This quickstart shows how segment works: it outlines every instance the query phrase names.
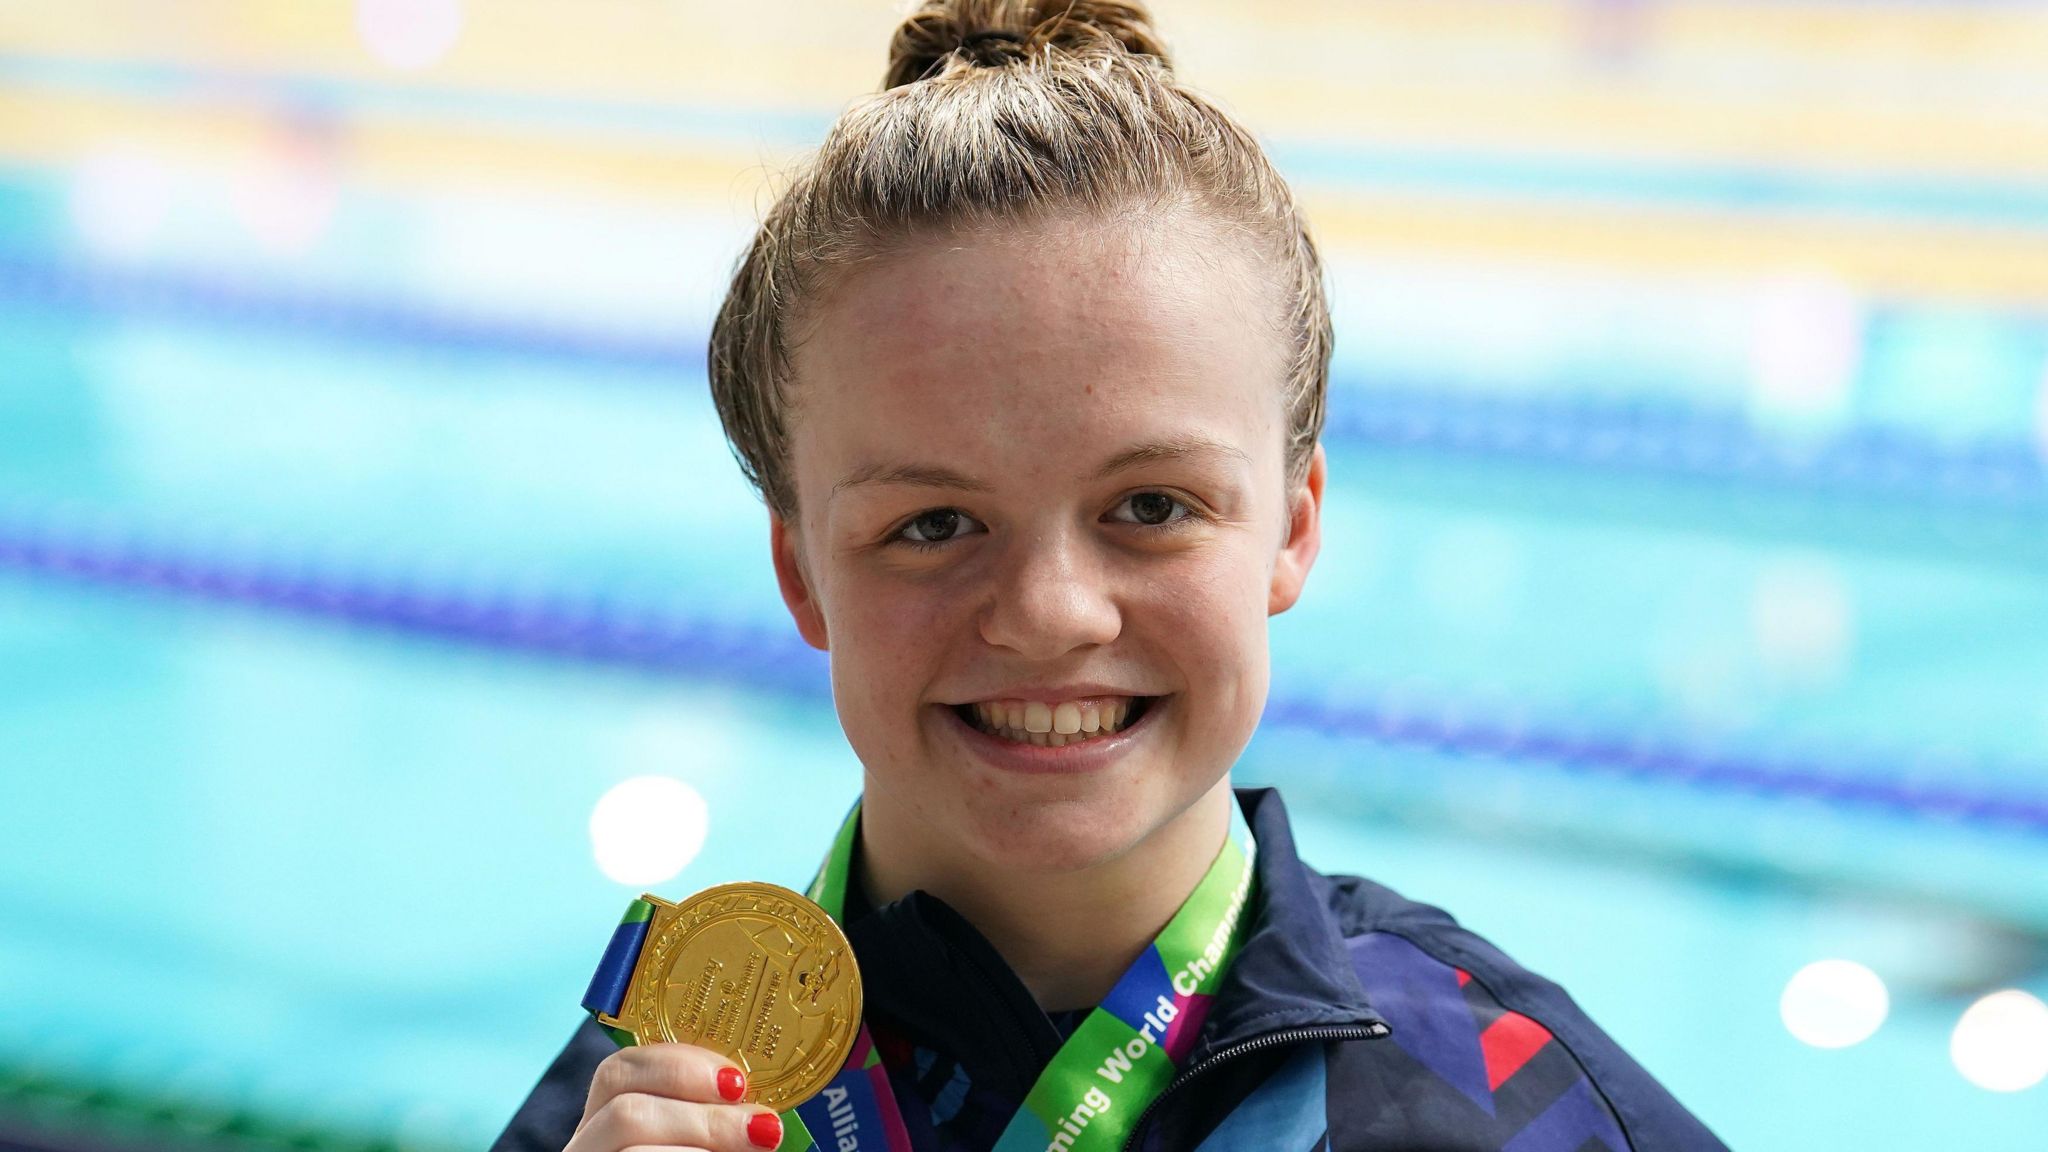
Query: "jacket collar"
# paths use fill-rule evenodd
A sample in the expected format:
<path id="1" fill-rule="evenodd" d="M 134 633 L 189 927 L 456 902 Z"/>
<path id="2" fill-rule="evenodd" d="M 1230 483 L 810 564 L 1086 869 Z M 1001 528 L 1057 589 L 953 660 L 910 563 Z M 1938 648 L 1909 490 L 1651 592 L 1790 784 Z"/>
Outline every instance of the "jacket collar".
<path id="1" fill-rule="evenodd" d="M 1357 977 L 1331 906 L 1330 882 L 1307 867 L 1298 857 L 1286 811 L 1275 788 L 1238 788 L 1235 795 L 1256 839 L 1256 900 L 1245 941 L 1221 983 L 1200 1041 L 1187 1060 L 1191 1066 L 1217 1051 L 1261 1035 L 1301 1027 L 1386 1025 L 1384 1019 L 1372 1008 Z"/>
<path id="2" fill-rule="evenodd" d="M 847 932 L 862 966 L 868 1007 L 910 1040 L 953 1054 L 976 1080 L 1021 1097 L 1062 1039 L 1001 958 L 972 925 L 937 898 L 920 891 L 876 910 L 864 906 L 857 883 L 849 885 Z M 1221 983 L 1187 1066 L 1252 1038 L 1301 1027 L 1386 1025 L 1369 1004 L 1353 968 L 1332 908 L 1331 885 L 1299 860 L 1280 795 L 1272 788 L 1244 788 L 1235 792 L 1257 844 L 1255 893 L 1244 943 Z"/>

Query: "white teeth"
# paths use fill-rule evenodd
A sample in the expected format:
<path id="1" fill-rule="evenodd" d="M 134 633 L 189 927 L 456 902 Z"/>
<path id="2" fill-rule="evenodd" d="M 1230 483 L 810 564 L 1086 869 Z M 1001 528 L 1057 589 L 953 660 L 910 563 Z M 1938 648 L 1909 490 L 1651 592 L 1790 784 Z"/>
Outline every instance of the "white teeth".
<path id="1" fill-rule="evenodd" d="M 1040 746 L 1059 747 L 1119 731 L 1126 725 L 1134 703 L 1128 698 L 1085 704 L 1075 701 L 1064 701 L 1053 704 L 1037 701 L 984 701 L 973 704 L 973 715 L 982 729 L 1001 738 Z"/>

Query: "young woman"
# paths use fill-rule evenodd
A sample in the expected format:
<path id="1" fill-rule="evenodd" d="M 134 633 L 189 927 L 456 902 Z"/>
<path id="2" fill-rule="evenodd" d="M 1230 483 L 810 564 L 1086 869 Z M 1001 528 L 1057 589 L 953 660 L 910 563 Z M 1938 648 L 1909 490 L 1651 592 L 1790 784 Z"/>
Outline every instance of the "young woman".
<path id="1" fill-rule="evenodd" d="M 710 382 L 734 450 L 769 507 L 775 575 L 798 629 L 829 656 L 836 710 L 866 773 L 860 808 L 825 869 L 864 978 L 880 1100 L 832 1099 L 809 1133 L 823 1149 L 1465 1149 L 1566 1152 L 1720 1148 L 1719 1142 L 1552 986 L 1435 911 L 1358 878 L 1324 878 L 1298 861 L 1277 794 L 1231 789 L 1229 770 L 1252 735 L 1268 693 L 1268 617 L 1294 605 L 1318 551 L 1329 325 L 1319 261 L 1291 192 L 1245 129 L 1176 82 L 1142 7 L 1096 0 L 932 0 L 896 32 L 885 91 L 848 111 L 771 211 L 741 263 L 712 335 Z M 775 1148 L 791 1126 L 740 1099 L 740 1072 L 712 1052 L 676 1043 L 623 1048 L 586 1023 L 499 1140 L 501 1149 Z"/>

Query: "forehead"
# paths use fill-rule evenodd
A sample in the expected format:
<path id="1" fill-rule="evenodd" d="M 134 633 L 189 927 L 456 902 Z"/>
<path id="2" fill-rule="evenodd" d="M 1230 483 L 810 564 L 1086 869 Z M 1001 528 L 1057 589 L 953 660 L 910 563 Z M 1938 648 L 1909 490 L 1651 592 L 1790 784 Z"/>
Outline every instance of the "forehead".
<path id="1" fill-rule="evenodd" d="M 873 464 L 876 456 L 972 461 L 1009 475 L 1083 467 L 1139 438 L 1198 433 L 1239 446 L 1256 461 L 1279 450 L 1285 358 L 1272 286 L 1250 254 L 1210 227 L 1156 218 L 1136 222 L 1057 221 L 991 232 L 925 237 L 839 278 L 818 303 L 792 353 L 795 387 L 791 437 L 800 488 L 815 494 L 841 477 L 818 472 Z"/>

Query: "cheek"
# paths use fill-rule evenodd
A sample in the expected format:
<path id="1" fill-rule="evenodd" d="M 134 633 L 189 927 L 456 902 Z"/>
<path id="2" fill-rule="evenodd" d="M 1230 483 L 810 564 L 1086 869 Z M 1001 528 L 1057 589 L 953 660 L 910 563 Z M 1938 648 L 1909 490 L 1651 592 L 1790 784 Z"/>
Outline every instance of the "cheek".
<path id="1" fill-rule="evenodd" d="M 1215 556 L 1215 562 L 1192 565 L 1175 578 L 1152 581 L 1146 607 L 1149 630 L 1180 667 L 1190 686 L 1207 689 L 1208 705 L 1218 710 L 1220 720 L 1247 702 L 1254 709 L 1262 705 L 1266 649 L 1266 582 L 1263 571 L 1240 555 Z"/>
<path id="2" fill-rule="evenodd" d="M 892 577 L 847 580 L 836 591 L 828 612 L 828 627 L 833 638 L 833 680 L 871 711 L 897 712 L 914 705 L 930 678 L 934 662 L 942 658 L 958 628 L 956 599 L 939 589 Z"/>

